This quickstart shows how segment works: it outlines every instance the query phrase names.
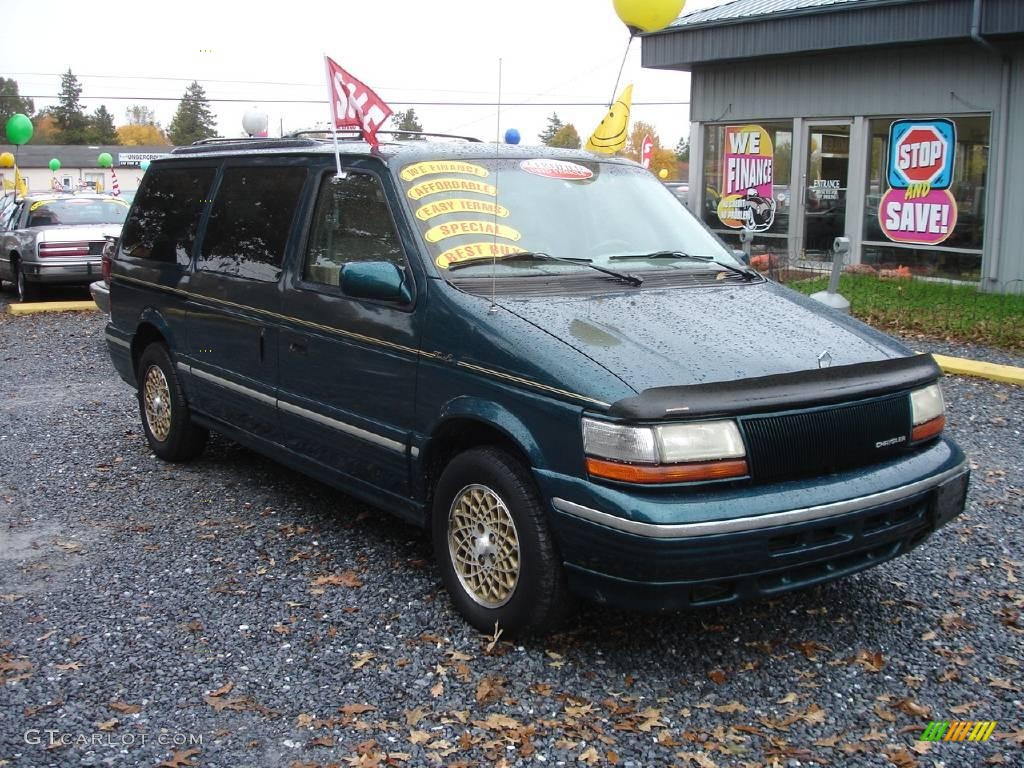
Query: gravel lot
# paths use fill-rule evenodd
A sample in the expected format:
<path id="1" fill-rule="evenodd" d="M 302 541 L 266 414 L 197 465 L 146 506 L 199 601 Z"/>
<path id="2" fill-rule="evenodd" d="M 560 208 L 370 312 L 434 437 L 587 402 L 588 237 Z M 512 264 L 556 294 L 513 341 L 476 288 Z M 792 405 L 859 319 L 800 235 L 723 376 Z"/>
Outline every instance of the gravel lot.
<path id="1" fill-rule="evenodd" d="M 585 607 L 566 631 L 543 642 L 514 646 L 475 634 L 452 612 L 434 569 L 427 535 L 216 436 L 199 462 L 181 467 L 160 462 L 146 449 L 132 392 L 115 376 L 102 343 L 103 319 L 96 313 L 12 318 L 0 309 L 0 714 L 0 765 L 217 766 L 619 765 L 624 766 L 938 766 L 1021 765 L 1024 734 L 1024 544 L 1024 390 L 975 380 L 946 380 L 951 429 L 971 456 L 975 473 L 966 514 L 910 555 L 845 581 L 771 602 L 657 618 Z M 915 741 L 929 720 L 998 720 L 990 742 L 929 744 Z"/>

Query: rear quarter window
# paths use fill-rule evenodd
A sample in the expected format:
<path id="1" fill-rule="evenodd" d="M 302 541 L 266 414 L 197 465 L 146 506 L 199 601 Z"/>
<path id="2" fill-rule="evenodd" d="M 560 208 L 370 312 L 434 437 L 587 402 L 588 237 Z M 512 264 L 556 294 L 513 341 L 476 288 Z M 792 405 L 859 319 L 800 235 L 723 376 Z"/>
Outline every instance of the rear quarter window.
<path id="1" fill-rule="evenodd" d="M 304 167 L 249 166 L 226 168 L 210 214 L 197 264 L 197 269 L 275 283 L 280 277 L 285 249 L 307 173 Z"/>
<path id="2" fill-rule="evenodd" d="M 154 168 L 147 172 L 122 231 L 121 254 L 129 257 L 177 264 L 183 267 L 189 266 L 204 205 L 207 201 L 216 169 L 212 167 L 200 168 Z"/>

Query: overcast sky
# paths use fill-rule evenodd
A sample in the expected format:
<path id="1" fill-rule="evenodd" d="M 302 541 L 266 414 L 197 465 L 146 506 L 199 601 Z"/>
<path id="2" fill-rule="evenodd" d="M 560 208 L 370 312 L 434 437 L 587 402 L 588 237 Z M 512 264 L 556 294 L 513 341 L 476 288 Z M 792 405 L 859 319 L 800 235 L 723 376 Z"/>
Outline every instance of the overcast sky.
<path id="1" fill-rule="evenodd" d="M 283 122 L 286 133 L 328 119 L 322 55 L 326 53 L 376 91 L 397 111 L 412 105 L 426 130 L 467 134 L 491 140 L 498 132 L 495 106 L 453 106 L 451 102 L 496 102 L 499 56 L 503 61 L 501 130 L 518 127 L 525 142 L 534 142 L 552 112 L 575 125 L 585 140 L 602 116 L 603 106 L 543 106 L 547 103 L 608 102 L 629 36 L 608 0 L 522 0 L 502 3 L 491 0 L 380 0 L 269 4 L 182 0 L 157 8 L 153 3 L 104 4 L 61 0 L 56 2 L 4 2 L 4 41 L 0 49 L 0 75 L 16 78 L 22 94 L 35 97 L 36 109 L 54 102 L 62 73 L 70 67 L 83 87 L 83 103 L 88 112 L 105 103 L 119 125 L 125 122 L 125 108 L 134 102 L 151 106 L 166 129 L 186 85 L 194 79 L 203 85 L 217 117 L 221 136 L 240 135 L 242 114 L 256 104 L 269 114 L 272 136 Z M 688 131 L 689 74 L 640 68 L 641 41 L 635 40 L 626 61 L 621 83 L 635 83 L 632 119 L 653 123 L 664 146 L 673 147 Z M 726 0 L 687 0 L 685 11 L 722 4 Z M 273 100 L 305 100 L 312 103 L 277 103 Z M 675 105 L 645 106 L 642 102 L 665 102 Z M 449 102 L 445 106 L 409 102 Z"/>

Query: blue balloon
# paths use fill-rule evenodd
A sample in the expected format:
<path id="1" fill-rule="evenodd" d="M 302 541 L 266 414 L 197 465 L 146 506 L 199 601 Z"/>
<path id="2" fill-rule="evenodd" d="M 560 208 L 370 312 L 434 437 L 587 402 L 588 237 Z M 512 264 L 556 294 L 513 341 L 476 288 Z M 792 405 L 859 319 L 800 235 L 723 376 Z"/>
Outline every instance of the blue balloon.
<path id="1" fill-rule="evenodd" d="M 141 161 L 139 165 L 140 169 L 144 172 L 147 170 L 150 165 L 150 161 L 147 159 L 145 159 Z"/>
<path id="2" fill-rule="evenodd" d="M 521 139 L 520 133 L 516 128 L 510 128 L 506 130 L 504 137 L 506 143 L 509 144 L 515 145 L 519 143 Z"/>

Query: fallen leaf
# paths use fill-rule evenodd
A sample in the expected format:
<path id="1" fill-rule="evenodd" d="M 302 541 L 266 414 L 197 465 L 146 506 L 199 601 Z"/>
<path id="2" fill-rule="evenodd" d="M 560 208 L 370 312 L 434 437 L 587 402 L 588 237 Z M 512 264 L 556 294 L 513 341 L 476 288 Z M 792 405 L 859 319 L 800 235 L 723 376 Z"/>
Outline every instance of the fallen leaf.
<path id="1" fill-rule="evenodd" d="M 338 711 L 347 715 L 354 715 L 363 714 L 367 712 L 375 711 L 376 707 L 366 704 L 349 704 L 341 706 Z"/>
<path id="2" fill-rule="evenodd" d="M 97 728 L 102 731 L 110 731 L 114 729 L 120 722 L 116 719 L 111 719 L 96 724 Z"/>
<path id="3" fill-rule="evenodd" d="M 79 671 L 82 666 L 82 662 L 76 662 L 78 661 L 65 664 L 56 664 L 54 665 L 57 670 L 64 671 Z"/>
<path id="4" fill-rule="evenodd" d="M 501 699 L 504 694 L 506 679 L 499 677 L 485 677 L 478 683 L 475 694 L 475 699 L 478 704 L 486 704 L 495 702 Z"/>
<path id="5" fill-rule="evenodd" d="M 841 732 L 829 737 L 820 739 L 815 741 L 814 745 L 821 747 L 832 748 L 836 746 L 840 740 L 843 734 Z"/>
<path id="6" fill-rule="evenodd" d="M 343 586 L 351 588 L 358 588 L 364 585 L 355 571 L 346 571 L 339 574 L 334 574 L 318 577 L 312 580 L 311 586 L 315 587 L 328 586 Z"/>
<path id="7" fill-rule="evenodd" d="M 439 681 L 430 689 L 431 697 L 437 698 L 444 694 L 444 685 L 443 681 Z"/>
<path id="8" fill-rule="evenodd" d="M 325 735 L 313 739 L 309 742 L 309 746 L 314 747 L 318 746 L 327 747 L 331 747 L 335 746 L 335 740 L 333 736 Z"/>
<path id="9" fill-rule="evenodd" d="M 694 764 L 701 768 L 717 768 L 716 763 L 703 752 L 695 753 L 679 752 L 674 755 L 684 761 L 686 765 Z"/>
<path id="10" fill-rule="evenodd" d="M 588 764 L 588 765 L 592 765 L 600 760 L 600 757 L 595 748 L 592 746 L 583 751 L 577 759 Z"/>
<path id="11" fill-rule="evenodd" d="M 790 704 L 796 702 L 798 699 L 798 694 L 791 692 L 786 694 L 783 698 L 777 701 L 776 703 L 781 704 Z"/>
<path id="12" fill-rule="evenodd" d="M 363 652 L 354 652 L 351 654 L 355 661 L 352 665 L 352 669 L 361 669 L 367 665 L 375 656 L 375 653 L 365 651 Z"/>
<path id="13" fill-rule="evenodd" d="M 972 701 L 961 705 L 955 706 L 949 708 L 950 712 L 957 714 L 965 714 L 973 709 L 982 702 L 978 701 Z"/>
<path id="14" fill-rule="evenodd" d="M 989 685 L 992 687 L 1016 692 L 1022 690 L 1017 686 L 1013 685 L 1011 681 L 1001 678 L 996 678 L 989 676 Z"/>
<path id="15" fill-rule="evenodd" d="M 130 704 L 118 701 L 108 703 L 108 707 L 122 714 L 135 714 L 141 711 L 142 707 L 140 705 Z"/>
<path id="16" fill-rule="evenodd" d="M 850 662 L 860 665 L 866 670 L 873 673 L 878 673 L 884 668 L 885 664 L 883 655 L 879 652 L 871 652 L 864 650 L 860 650 Z"/>
<path id="17" fill-rule="evenodd" d="M 727 679 L 726 673 L 722 669 L 717 669 L 708 673 L 708 678 L 716 684 L 721 685 L 725 683 Z"/>
<path id="18" fill-rule="evenodd" d="M 748 711 L 748 708 L 737 701 L 734 701 L 726 704 L 713 707 L 714 711 L 720 713 L 743 713 Z"/>
<path id="19" fill-rule="evenodd" d="M 410 726 L 416 726 L 421 719 L 430 711 L 424 707 L 420 706 L 408 711 L 405 714 L 406 723 Z"/>
<path id="20" fill-rule="evenodd" d="M 818 661 L 818 652 L 827 651 L 831 651 L 830 647 L 812 640 L 793 644 L 793 647 L 803 652 L 807 659 L 811 661 Z"/>
<path id="21" fill-rule="evenodd" d="M 208 696 L 215 698 L 223 695 L 230 692 L 234 687 L 234 683 L 229 681 L 219 688 L 209 693 Z"/>

